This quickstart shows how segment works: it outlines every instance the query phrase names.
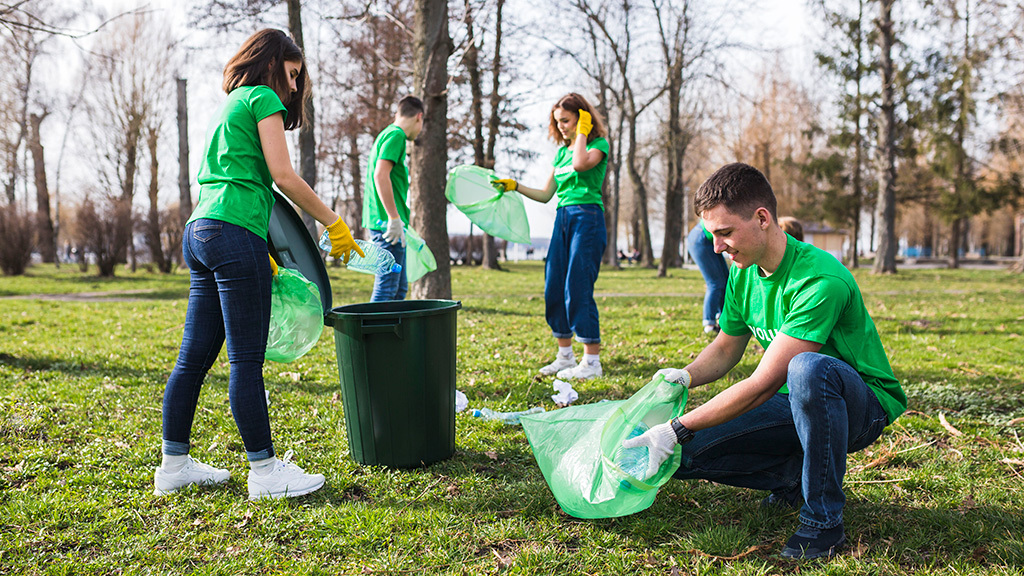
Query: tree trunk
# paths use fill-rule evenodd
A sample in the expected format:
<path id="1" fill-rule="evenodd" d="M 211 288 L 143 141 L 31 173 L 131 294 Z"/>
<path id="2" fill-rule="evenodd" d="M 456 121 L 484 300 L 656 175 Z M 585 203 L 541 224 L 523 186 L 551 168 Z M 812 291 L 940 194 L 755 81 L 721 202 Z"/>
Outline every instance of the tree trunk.
<path id="1" fill-rule="evenodd" d="M 44 149 L 41 143 L 40 134 L 40 126 L 47 113 L 38 114 L 31 113 L 28 146 L 32 156 L 34 169 L 34 176 L 37 200 L 37 212 L 36 243 L 44 263 L 54 263 L 56 259 L 56 241 L 50 209 L 50 201 L 45 168 Z"/>
<path id="2" fill-rule="evenodd" d="M 147 145 L 150 157 L 150 178 L 148 194 L 149 200 L 149 206 L 146 230 L 146 239 L 149 246 L 151 257 L 158 270 L 163 273 L 170 273 L 171 263 L 165 256 L 161 240 L 161 231 L 158 195 L 159 187 L 159 165 L 157 152 L 159 133 L 157 129 L 150 128 L 147 135 Z"/>
<path id="3" fill-rule="evenodd" d="M 435 256 L 438 268 L 409 287 L 412 298 L 447 299 L 451 298 L 451 279 L 448 249 L 449 241 L 446 220 L 447 201 L 444 195 L 446 180 L 447 146 L 447 62 L 453 49 L 448 30 L 448 8 L 446 0 L 415 0 L 414 43 L 414 90 L 422 96 L 425 108 L 423 129 L 412 150 L 412 174 L 410 190 L 412 203 L 415 208 L 413 215 L 415 226 Z"/>
<path id="4" fill-rule="evenodd" d="M 488 166 L 488 160 L 485 154 L 483 133 L 482 88 L 482 81 L 479 66 L 479 49 L 475 35 L 473 23 L 472 8 L 468 0 L 465 3 L 466 16 L 467 42 L 465 61 L 469 77 L 471 93 L 471 108 L 473 120 L 473 138 L 472 145 L 474 153 L 474 163 L 478 166 L 493 168 L 493 159 Z M 485 232 L 482 235 L 482 267 L 486 269 L 500 270 L 497 251 L 493 237 Z M 472 254 L 469 260 L 473 261 Z"/>
<path id="5" fill-rule="evenodd" d="M 354 238 L 362 238 L 364 234 L 361 222 L 360 213 L 363 202 L 363 181 L 360 164 L 361 154 L 358 140 L 359 132 L 351 129 L 348 133 L 349 145 L 349 169 L 353 187 L 351 200 L 349 205 L 345 207 L 345 221 L 349 226 Z"/>
<path id="6" fill-rule="evenodd" d="M 299 130 L 299 159 L 300 175 L 312 189 L 316 190 L 317 180 L 315 129 L 315 112 L 313 100 L 309 99 L 305 106 L 304 120 Z M 301 0 L 287 0 L 289 30 L 293 39 L 300 50 L 305 51 L 304 45 L 301 12 Z M 317 223 L 314 218 L 303 211 L 299 210 L 305 225 L 312 238 L 317 239 Z"/>
<path id="7" fill-rule="evenodd" d="M 178 177 L 179 199 L 179 225 L 182 229 L 192 214 L 192 206 L 190 188 L 189 165 L 188 124 L 187 95 L 187 80 L 180 77 L 177 81 L 177 116 L 178 138 L 178 156 L 179 172 Z"/>
<path id="8" fill-rule="evenodd" d="M 669 267 L 681 267 L 679 246 L 682 238 L 682 220 L 684 199 L 683 188 L 682 165 L 685 154 L 687 136 L 681 127 L 679 110 L 681 95 L 681 69 L 674 65 L 669 70 L 667 99 L 669 110 L 667 126 L 667 180 L 665 206 L 665 219 L 662 254 L 657 276 L 665 278 Z"/>
<path id="9" fill-rule="evenodd" d="M 629 126 L 628 130 L 629 150 L 627 158 L 627 172 L 634 192 L 635 210 L 638 227 L 637 247 L 640 252 L 640 264 L 648 268 L 654 268 L 654 259 L 650 232 L 647 201 L 647 191 L 637 166 L 637 151 L 636 122 L 637 116 L 634 106 L 630 105 Z"/>
<path id="10" fill-rule="evenodd" d="M 895 136 L 894 69 L 892 59 L 892 49 L 895 40 L 891 12 L 895 0 L 882 0 L 880 4 L 880 13 L 877 23 L 879 29 L 881 48 L 879 67 L 882 78 L 882 100 L 879 124 L 879 147 L 881 180 L 876 210 L 878 217 L 879 242 L 873 269 L 874 273 L 896 273 L 895 197 L 896 175 L 895 159 L 896 155 Z"/>

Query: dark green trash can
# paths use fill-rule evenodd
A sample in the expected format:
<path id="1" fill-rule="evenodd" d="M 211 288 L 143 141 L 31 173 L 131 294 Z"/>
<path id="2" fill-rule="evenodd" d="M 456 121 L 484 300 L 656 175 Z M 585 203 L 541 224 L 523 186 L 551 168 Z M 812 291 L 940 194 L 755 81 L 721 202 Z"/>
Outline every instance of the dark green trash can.
<path id="1" fill-rule="evenodd" d="M 446 300 L 408 300 L 356 304 L 333 308 L 325 317 L 325 323 L 334 328 L 337 359 L 350 452 L 354 460 L 362 464 L 407 468 L 417 467 L 448 458 L 454 454 L 455 437 L 456 315 L 462 302 Z"/>

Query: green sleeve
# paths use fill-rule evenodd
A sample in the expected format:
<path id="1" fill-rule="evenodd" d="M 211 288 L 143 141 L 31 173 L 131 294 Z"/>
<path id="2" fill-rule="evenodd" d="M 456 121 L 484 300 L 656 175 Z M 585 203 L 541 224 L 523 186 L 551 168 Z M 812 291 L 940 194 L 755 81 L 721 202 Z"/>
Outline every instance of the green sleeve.
<path id="1" fill-rule="evenodd" d="M 592 142 L 587 145 L 587 150 L 596 149 L 602 151 L 607 158 L 609 151 L 609 142 L 604 137 L 599 137 Z"/>
<path id="2" fill-rule="evenodd" d="M 278 112 L 283 112 L 286 117 L 287 110 L 275 92 L 268 87 L 261 86 L 251 92 L 249 104 L 257 123 L 262 120 Z"/>
<path id="3" fill-rule="evenodd" d="M 387 160 L 395 164 L 401 162 L 404 157 L 406 146 L 406 139 L 403 130 L 393 130 L 386 133 L 381 140 L 378 160 Z"/>

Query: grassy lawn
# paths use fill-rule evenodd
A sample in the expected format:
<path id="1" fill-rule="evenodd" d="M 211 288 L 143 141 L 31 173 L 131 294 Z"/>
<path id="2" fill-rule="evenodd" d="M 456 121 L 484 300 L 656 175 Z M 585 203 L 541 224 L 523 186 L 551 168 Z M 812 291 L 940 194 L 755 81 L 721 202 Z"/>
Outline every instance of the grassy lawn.
<path id="1" fill-rule="evenodd" d="M 152 496 L 152 471 L 159 461 L 162 389 L 178 353 L 186 305 L 188 275 L 121 271 L 110 281 L 80 274 L 74 267 L 37 266 L 23 277 L 0 279 L 0 364 L 0 573 L 37 574 L 602 574 L 713 575 L 826 574 L 831 575 L 1024 574 L 1024 303 L 1024 277 L 1001 271 L 906 270 L 891 278 L 855 272 L 894 366 L 910 398 L 910 409 L 869 449 L 850 456 L 845 516 L 850 548 L 832 561 L 795 565 L 777 556 L 798 522 L 795 514 L 759 510 L 760 493 L 701 482 L 669 481 L 648 511 L 619 519 L 583 521 L 562 514 L 542 478 L 521 428 L 456 415 L 456 455 L 450 459 L 416 471 L 360 466 L 349 457 L 332 334 L 328 328 L 312 352 L 293 364 L 266 364 L 271 420 L 278 452 L 294 449 L 299 465 L 328 477 L 326 488 L 301 499 L 255 503 L 247 501 L 245 455 L 227 403 L 227 363 L 223 353 L 203 389 L 193 431 L 193 456 L 233 472 L 227 487 L 197 489 L 161 498 Z M 471 406 L 499 409 L 553 408 L 551 382 L 533 375 L 554 353 L 543 315 L 543 267 L 535 262 L 506 265 L 505 272 L 453 269 L 453 294 L 464 306 L 458 313 L 457 388 L 468 395 Z M 576 386 L 582 403 L 629 397 L 659 368 L 685 365 L 708 341 L 699 327 L 704 283 L 696 270 L 677 270 L 660 280 L 651 269 L 602 270 L 597 288 L 603 334 L 605 377 Z M 365 301 L 373 278 L 331 267 L 335 305 Z M 760 356 L 752 349 L 725 381 L 692 391 L 692 407 L 753 370 Z"/>

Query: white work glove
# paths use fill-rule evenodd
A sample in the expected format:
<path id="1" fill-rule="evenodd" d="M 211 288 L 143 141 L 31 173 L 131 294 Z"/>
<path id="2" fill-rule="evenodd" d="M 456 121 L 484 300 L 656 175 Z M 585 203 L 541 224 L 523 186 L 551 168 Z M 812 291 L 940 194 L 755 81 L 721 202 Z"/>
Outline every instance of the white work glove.
<path id="1" fill-rule="evenodd" d="M 678 439 L 669 421 L 652 427 L 642 435 L 627 439 L 622 444 L 623 448 L 648 447 L 648 468 L 643 480 L 647 480 L 655 475 L 662 464 L 672 456 Z"/>
<path id="2" fill-rule="evenodd" d="M 665 380 L 669 382 L 672 382 L 683 385 L 684 387 L 689 388 L 691 381 L 691 376 L 688 371 L 684 369 L 667 368 L 665 369 L 661 369 L 656 372 L 656 375 L 663 375 Z"/>
<path id="3" fill-rule="evenodd" d="M 400 244 L 405 247 L 406 243 L 404 228 L 401 219 L 388 219 L 387 228 L 383 234 L 383 239 L 390 245 Z"/>

